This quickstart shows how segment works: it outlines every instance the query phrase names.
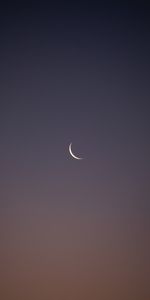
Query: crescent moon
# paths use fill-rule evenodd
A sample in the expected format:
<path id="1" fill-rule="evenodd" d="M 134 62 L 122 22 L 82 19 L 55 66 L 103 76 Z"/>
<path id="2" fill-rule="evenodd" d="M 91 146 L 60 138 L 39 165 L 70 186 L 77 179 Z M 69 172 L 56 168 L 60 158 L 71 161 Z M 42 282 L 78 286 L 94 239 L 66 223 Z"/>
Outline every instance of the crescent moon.
<path id="1" fill-rule="evenodd" d="M 84 158 L 79 157 L 74 155 L 72 151 L 72 143 L 70 143 L 69 147 L 69 151 L 71 155 L 73 158 L 78 160 L 82 160 Z"/>

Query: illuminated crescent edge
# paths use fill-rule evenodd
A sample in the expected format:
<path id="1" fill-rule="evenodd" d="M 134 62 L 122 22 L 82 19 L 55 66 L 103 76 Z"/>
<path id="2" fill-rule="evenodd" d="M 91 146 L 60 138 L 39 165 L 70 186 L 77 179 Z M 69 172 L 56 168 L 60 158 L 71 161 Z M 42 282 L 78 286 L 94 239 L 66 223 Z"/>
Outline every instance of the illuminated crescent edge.
<path id="1" fill-rule="evenodd" d="M 75 156 L 72 151 L 71 146 L 72 148 L 72 142 L 69 146 L 69 151 L 72 157 L 78 160 L 82 160 L 83 158 Z"/>

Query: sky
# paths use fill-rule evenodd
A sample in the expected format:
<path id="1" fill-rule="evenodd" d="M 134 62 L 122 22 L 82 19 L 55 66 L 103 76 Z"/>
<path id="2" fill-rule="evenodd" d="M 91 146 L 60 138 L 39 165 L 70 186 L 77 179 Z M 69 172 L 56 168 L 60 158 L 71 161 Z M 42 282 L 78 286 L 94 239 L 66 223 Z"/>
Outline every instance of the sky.
<path id="1" fill-rule="evenodd" d="M 0 13 L 0 223 L 1 246 L 0 251 L 0 298 L 4 300 L 15 299 L 41 299 L 45 300 L 82 299 L 98 299 L 146 300 L 150 298 L 149 272 L 150 268 L 150 160 L 149 156 L 150 150 L 150 105 L 149 72 L 150 68 L 149 5 L 115 5 L 88 5 L 84 6 L 72 3 L 65 8 L 64 4 L 54 6 L 31 3 L 29 7 L 26 5 L 3 7 Z M 79 162 L 69 155 L 68 148 L 71 141 L 74 154 L 85 158 Z"/>

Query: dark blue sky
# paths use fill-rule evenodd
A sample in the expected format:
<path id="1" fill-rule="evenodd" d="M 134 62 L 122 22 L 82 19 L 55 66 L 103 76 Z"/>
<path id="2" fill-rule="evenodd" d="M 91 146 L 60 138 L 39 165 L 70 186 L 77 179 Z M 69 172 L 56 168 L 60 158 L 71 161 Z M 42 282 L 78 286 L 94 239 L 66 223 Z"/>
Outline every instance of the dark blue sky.
<path id="1" fill-rule="evenodd" d="M 122 299 L 122 293 L 127 295 L 127 299 L 143 299 L 150 292 L 147 283 L 147 272 L 149 268 L 148 253 L 150 249 L 149 231 L 150 205 L 150 161 L 149 157 L 150 149 L 150 123 L 149 119 L 150 109 L 149 69 L 150 69 L 149 6 L 101 6 L 97 7 L 76 5 L 54 7 L 35 5 L 28 7 L 20 4 L 20 7 L 8 7 L 1 10 L 0 25 L 0 161 L 1 168 L 0 175 L 0 224 L 2 236 L 2 249 L 0 253 L 3 280 L 0 298 L 7 299 L 21 297 L 21 290 L 17 291 L 18 279 L 22 289 L 26 288 L 29 298 L 36 299 L 40 295 L 40 299 L 58 299 L 63 292 L 67 300 L 68 286 L 71 286 L 69 295 L 76 295 L 76 299 L 98 299 L 103 298 L 114 299 L 115 290 Z M 72 141 L 74 152 L 86 158 L 82 161 L 75 161 L 69 156 L 68 147 Z M 28 268 L 24 267 L 24 261 L 31 266 Z M 53 287 L 49 287 L 49 277 Z M 29 285 L 34 280 L 35 286 Z M 110 295 L 107 287 L 110 286 Z M 139 264 L 139 270 L 135 269 Z M 40 276 L 41 272 L 46 275 Z"/>

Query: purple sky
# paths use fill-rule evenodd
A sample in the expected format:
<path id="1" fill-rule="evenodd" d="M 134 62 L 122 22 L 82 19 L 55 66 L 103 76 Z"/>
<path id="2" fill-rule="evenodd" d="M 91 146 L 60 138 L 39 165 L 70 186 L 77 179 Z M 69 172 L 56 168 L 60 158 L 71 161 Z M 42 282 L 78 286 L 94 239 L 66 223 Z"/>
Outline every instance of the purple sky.
<path id="1" fill-rule="evenodd" d="M 72 6 L 65 8 L 32 6 L 28 8 L 22 6 L 1 10 L 0 43 L 0 182 L 0 232 L 1 236 L 0 259 L 1 271 L 0 298 L 4 300 L 15 299 L 50 299 L 54 300 L 65 299 L 126 299 L 150 299 L 149 277 L 150 263 L 149 257 L 150 249 L 150 157 L 150 141 L 149 137 L 150 127 L 149 50 L 150 52 L 148 6 L 138 7 L 85 7 Z M 75 153 L 86 158 L 82 161 L 73 160 L 67 150 L 71 141 Z"/>

